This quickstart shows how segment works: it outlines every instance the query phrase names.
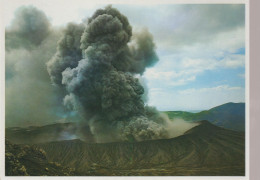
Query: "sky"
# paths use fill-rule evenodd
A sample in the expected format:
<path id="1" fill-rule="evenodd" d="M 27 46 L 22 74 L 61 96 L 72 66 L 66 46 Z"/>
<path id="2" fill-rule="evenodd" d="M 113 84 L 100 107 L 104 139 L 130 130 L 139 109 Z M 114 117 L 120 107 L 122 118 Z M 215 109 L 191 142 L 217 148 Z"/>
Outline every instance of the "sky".
<path id="1" fill-rule="evenodd" d="M 135 5 L 113 4 L 112 6 L 116 8 L 127 17 L 135 32 L 143 28 L 147 28 L 153 35 L 159 62 L 152 67 L 147 69 L 143 75 L 145 81 L 148 89 L 148 104 L 157 107 L 160 111 L 171 110 L 204 110 L 229 102 L 245 102 L 245 6 L 237 4 L 229 5 L 191 5 L 187 4 L 153 5 Z M 4 9 L 5 22 L 7 29 L 14 17 L 15 10 L 22 5 L 32 5 L 44 12 L 53 26 L 60 27 L 65 27 L 68 22 L 80 22 L 93 14 L 97 8 L 103 8 L 107 4 L 93 4 L 93 2 L 80 0 L 70 1 L 63 1 L 59 0 L 51 1 L 6 1 Z"/>

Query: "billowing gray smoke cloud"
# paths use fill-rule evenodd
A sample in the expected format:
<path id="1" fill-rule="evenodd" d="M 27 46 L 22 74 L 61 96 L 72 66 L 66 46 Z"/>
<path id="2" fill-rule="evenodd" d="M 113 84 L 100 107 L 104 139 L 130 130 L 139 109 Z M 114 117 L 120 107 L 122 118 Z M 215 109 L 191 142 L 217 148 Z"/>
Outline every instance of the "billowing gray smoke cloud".
<path id="1" fill-rule="evenodd" d="M 40 125 L 54 123 L 60 120 L 64 114 L 66 114 L 65 108 L 60 105 L 62 101 L 63 97 L 58 89 L 52 86 L 46 67 L 46 63 L 53 55 L 57 46 L 57 42 L 61 35 L 59 30 L 55 30 L 50 24 L 45 14 L 34 7 L 28 6 L 19 8 L 16 13 L 13 21 L 10 26 L 6 28 L 6 34 L 5 38 L 6 42 L 5 64 L 6 68 L 6 81 L 5 85 L 6 91 L 5 97 L 6 97 L 5 111 L 6 119 L 6 127 L 15 126 L 19 126 Z"/>
<path id="2" fill-rule="evenodd" d="M 30 6 L 28 7 L 22 7 L 17 10 L 15 14 L 15 18 L 8 30 L 8 37 L 6 40 L 6 49 L 22 47 L 27 48 L 31 48 L 34 46 L 40 45 L 45 38 L 50 34 L 50 25 L 49 21 L 46 16 L 43 12 L 35 8 L 35 7 Z"/>
<path id="3" fill-rule="evenodd" d="M 133 34 L 133 39 L 132 37 L 131 43 L 134 45 L 130 46 L 130 49 L 133 57 L 132 66 L 130 69 L 130 72 L 142 74 L 145 70 L 146 67 L 150 67 L 152 66 L 159 60 L 155 51 L 154 52 L 155 46 L 155 45 L 153 42 L 153 38 L 151 34 L 149 33 L 147 29 L 143 29 L 143 30 L 137 33 Z"/>
<path id="4" fill-rule="evenodd" d="M 66 68 L 71 67 L 69 68 L 74 68 L 78 65 L 78 61 L 82 59 L 82 52 L 80 48 L 80 42 L 81 36 L 84 30 L 84 26 L 83 24 L 77 25 L 78 24 L 69 23 L 66 28 L 64 32 L 62 37 L 58 43 L 57 51 L 55 55 L 47 64 L 47 69 L 53 83 L 57 85 L 61 86 L 62 78 L 62 74 L 61 74 Z"/>
<path id="5" fill-rule="evenodd" d="M 95 12 L 93 16 L 88 19 L 88 23 L 79 41 L 80 34 L 84 26 L 69 25 L 72 26 L 64 35 L 59 43 L 57 51 L 53 58 L 48 63 L 48 71 L 54 83 L 65 87 L 68 93 L 63 100 L 65 106 L 78 112 L 89 126 L 97 142 L 103 142 L 119 140 L 129 140 L 138 141 L 152 139 L 166 138 L 169 134 L 166 128 L 168 123 L 167 118 L 162 115 L 154 108 L 145 106 L 143 99 L 144 89 L 136 76 L 143 73 L 146 67 L 151 66 L 157 62 L 158 58 L 155 52 L 155 47 L 152 36 L 146 29 L 132 36 L 132 28 L 129 23 L 127 18 L 118 11 L 110 6 L 104 9 L 100 9 Z M 80 49 L 82 50 L 82 55 Z"/>

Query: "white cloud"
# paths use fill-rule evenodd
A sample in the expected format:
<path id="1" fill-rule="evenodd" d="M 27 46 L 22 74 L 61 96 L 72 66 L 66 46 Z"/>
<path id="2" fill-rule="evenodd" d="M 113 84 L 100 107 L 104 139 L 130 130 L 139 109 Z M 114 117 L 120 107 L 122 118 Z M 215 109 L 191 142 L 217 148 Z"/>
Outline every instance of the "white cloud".
<path id="1" fill-rule="evenodd" d="M 146 70 L 145 75 L 145 77 L 149 77 L 147 78 L 152 79 L 162 80 L 160 79 L 168 80 L 182 76 L 181 75 L 181 73 L 177 73 L 174 71 L 168 71 L 162 72 L 158 71 L 157 72 L 155 68 L 151 68 L 151 69 Z"/>
<path id="2" fill-rule="evenodd" d="M 170 86 L 181 86 L 196 80 L 197 76 L 208 70 L 212 71 L 218 69 L 232 69 L 246 66 L 245 65 L 245 55 L 237 54 L 229 54 L 220 60 L 214 59 L 193 58 L 195 59 L 185 57 L 182 59 L 174 59 L 177 57 L 171 56 L 165 57 L 161 59 L 162 63 L 152 68 L 147 69 L 145 73 L 144 72 L 144 77 L 149 81 L 147 82 L 156 81 L 161 81 L 158 83 L 163 84 Z M 172 61 L 170 60 L 172 57 Z"/>
<path id="3" fill-rule="evenodd" d="M 148 69 L 145 73 L 144 77 L 148 80 L 148 82 L 154 81 L 158 81 L 168 86 L 179 86 L 187 84 L 189 82 L 194 81 L 196 80 L 196 76 L 193 74 L 197 73 L 197 72 L 190 70 L 191 71 L 186 71 L 184 70 L 179 72 L 173 71 L 157 72 L 156 69 Z"/>
<path id="4" fill-rule="evenodd" d="M 224 31 L 219 33 L 214 36 L 211 42 L 205 45 L 209 45 L 214 49 L 218 50 L 222 52 L 226 52 L 233 53 L 238 49 L 245 46 L 245 29 L 243 25 L 242 27 L 236 28 L 232 30 L 228 31 Z"/>
<path id="5" fill-rule="evenodd" d="M 192 81 L 195 81 L 196 77 L 197 76 L 190 76 L 188 77 L 179 79 L 175 81 L 169 82 L 169 85 L 172 86 L 181 86 L 186 84 Z"/>
<path id="6" fill-rule="evenodd" d="M 185 69 L 193 69 L 193 71 L 197 70 L 197 72 L 202 72 L 206 70 L 212 70 L 218 68 L 231 68 L 244 67 L 245 63 L 245 55 L 237 54 L 228 54 L 230 55 L 226 55 L 223 59 L 219 60 L 215 59 L 199 59 L 185 58 L 179 63 L 183 66 L 180 68 Z"/>
<path id="7" fill-rule="evenodd" d="M 237 54 L 232 54 L 234 55 L 226 56 L 222 61 L 221 59 L 219 66 L 220 64 L 220 67 L 228 68 L 232 68 L 243 67 L 245 66 L 245 55 Z"/>
<path id="8" fill-rule="evenodd" d="M 197 89 L 193 88 L 180 91 L 179 90 L 179 94 L 188 94 L 201 93 L 205 93 L 217 91 L 229 91 L 240 90 L 243 88 L 239 87 L 231 87 L 227 85 L 221 85 L 219 86 L 207 88 L 201 88 Z"/>

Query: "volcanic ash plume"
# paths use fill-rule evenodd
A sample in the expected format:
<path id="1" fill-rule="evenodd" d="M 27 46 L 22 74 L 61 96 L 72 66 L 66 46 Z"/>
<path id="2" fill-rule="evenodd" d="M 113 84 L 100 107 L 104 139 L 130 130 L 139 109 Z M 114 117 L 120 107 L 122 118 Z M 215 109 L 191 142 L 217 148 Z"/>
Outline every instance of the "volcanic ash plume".
<path id="1" fill-rule="evenodd" d="M 122 141 L 140 141 L 150 139 L 168 138 L 169 134 L 167 128 L 168 120 L 154 108 L 145 106 L 143 101 L 144 89 L 137 77 L 143 74 L 146 68 L 156 63 L 158 59 L 154 49 L 155 47 L 152 36 L 146 29 L 132 36 L 132 28 L 129 23 L 127 18 L 118 11 L 110 6 L 104 9 L 100 9 L 95 12 L 93 16 L 89 18 L 86 27 L 79 25 L 70 24 L 64 34 L 58 45 L 57 51 L 53 58 L 47 64 L 49 73 L 53 83 L 66 89 L 67 94 L 64 98 L 64 105 L 69 108 L 78 111 L 90 128 L 97 142 Z"/>
<path id="2" fill-rule="evenodd" d="M 21 7 L 17 10 L 15 14 L 15 18 L 12 23 L 10 28 L 9 29 L 7 34 L 8 38 L 6 40 L 6 49 L 9 50 L 15 48 L 21 47 L 32 48 L 41 44 L 47 37 L 51 32 L 51 28 L 50 30 L 51 25 L 45 14 L 41 11 L 31 6 L 27 6 L 29 7 Z"/>
<path id="3" fill-rule="evenodd" d="M 47 64 L 47 69 L 53 83 L 57 85 L 61 85 L 62 81 L 62 73 L 67 67 L 73 68 L 77 67 L 78 61 L 82 59 L 82 53 L 80 47 L 80 39 L 82 34 L 84 30 L 84 26 L 83 24 L 77 25 L 78 24 L 69 23 L 67 27 L 64 31 L 64 33 L 62 37 L 58 43 L 57 52 Z"/>
<path id="4" fill-rule="evenodd" d="M 6 121 L 5 126 L 8 127 L 17 126 L 21 127 L 34 125 L 38 126 L 53 123 L 57 121 L 57 113 L 63 113 L 64 111 L 60 104 L 61 96 L 59 92 L 58 96 L 54 87 L 50 86 L 50 78 L 45 65 L 55 52 L 56 42 L 60 37 L 60 33 L 53 28 L 44 12 L 31 6 L 23 6 L 18 8 L 15 14 L 14 19 L 6 28 L 5 33 L 5 91 L 5 113 Z"/>

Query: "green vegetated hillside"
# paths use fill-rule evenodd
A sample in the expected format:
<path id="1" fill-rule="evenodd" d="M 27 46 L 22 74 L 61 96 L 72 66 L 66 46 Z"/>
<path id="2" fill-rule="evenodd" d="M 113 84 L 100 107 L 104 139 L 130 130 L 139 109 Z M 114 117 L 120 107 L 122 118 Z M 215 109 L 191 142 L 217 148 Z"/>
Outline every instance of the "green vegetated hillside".
<path id="1" fill-rule="evenodd" d="M 5 175 L 8 176 L 41 176 L 65 176 L 74 175 L 74 169 L 72 168 L 66 168 L 60 165 L 59 163 L 55 162 L 49 162 L 47 159 L 45 151 L 40 148 L 28 146 L 29 145 L 19 145 L 13 144 L 8 140 L 6 138 L 5 143 Z"/>
<path id="2" fill-rule="evenodd" d="M 208 110 L 203 111 L 196 113 L 187 112 L 183 111 L 170 111 L 164 112 L 172 119 L 177 118 L 181 118 L 187 121 L 196 121 L 207 120 L 215 125 L 226 128 L 239 131 L 245 131 L 245 103 L 228 103 L 221 105 Z"/>
<path id="3" fill-rule="evenodd" d="M 229 176 L 238 175 L 244 175 L 245 171 L 245 138 L 244 133 L 225 129 L 216 126 L 206 121 L 202 121 L 201 124 L 191 129 L 181 136 L 175 138 L 129 143 L 131 142 L 121 142 L 98 144 L 92 143 L 88 143 L 78 140 L 72 140 L 35 144 L 34 147 L 41 148 L 46 152 L 47 158 L 51 161 L 58 162 L 67 167 L 75 168 L 78 175 L 225 175 Z"/>

